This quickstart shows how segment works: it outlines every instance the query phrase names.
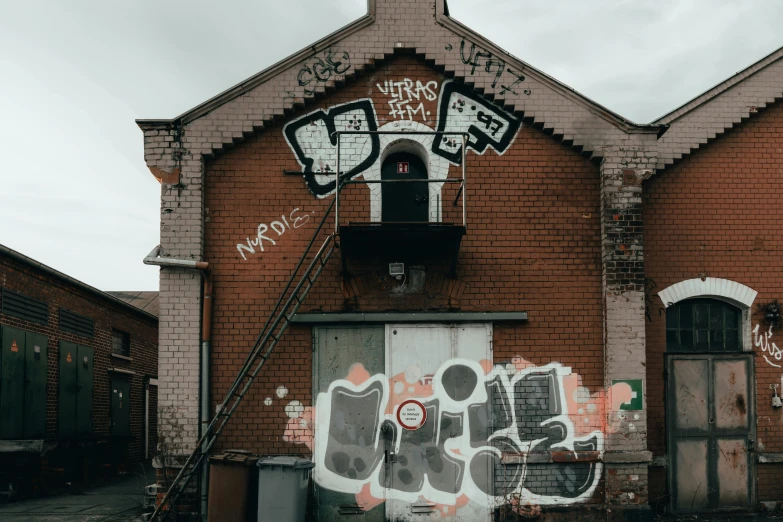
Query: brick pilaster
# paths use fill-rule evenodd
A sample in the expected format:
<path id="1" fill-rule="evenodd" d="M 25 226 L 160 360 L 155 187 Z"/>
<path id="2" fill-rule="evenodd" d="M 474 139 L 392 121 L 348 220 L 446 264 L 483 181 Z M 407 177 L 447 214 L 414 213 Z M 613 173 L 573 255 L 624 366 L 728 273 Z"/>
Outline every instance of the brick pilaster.
<path id="1" fill-rule="evenodd" d="M 604 321 L 605 343 L 605 384 L 607 391 L 606 443 L 605 448 L 607 504 L 611 514 L 612 507 L 647 507 L 647 461 L 650 455 L 647 449 L 647 431 L 646 398 L 640 411 L 619 410 L 617 397 L 612 400 L 612 381 L 618 379 L 639 379 L 646 392 L 644 271 L 641 182 L 652 173 L 656 162 L 654 134 L 631 134 L 624 144 L 605 150 L 601 166 L 602 254 L 605 313 Z"/>

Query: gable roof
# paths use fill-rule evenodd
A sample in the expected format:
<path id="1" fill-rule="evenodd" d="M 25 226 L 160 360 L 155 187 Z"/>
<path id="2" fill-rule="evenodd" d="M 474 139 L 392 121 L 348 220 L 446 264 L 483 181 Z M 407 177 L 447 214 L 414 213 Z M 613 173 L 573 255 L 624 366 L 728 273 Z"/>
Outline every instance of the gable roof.
<path id="1" fill-rule="evenodd" d="M 158 312 L 154 313 L 150 310 L 143 309 L 115 296 L 113 292 L 105 292 L 100 290 L 50 267 L 23 254 L 3 245 L 0 245 L 0 258 L 7 257 L 30 268 L 31 270 L 42 272 L 70 286 L 75 287 L 81 290 L 117 305 L 126 310 L 143 316 L 158 322 Z"/>
<path id="2" fill-rule="evenodd" d="M 361 18 L 173 119 L 138 119 L 137 124 L 144 131 L 168 130 L 190 126 L 204 133 L 206 128 L 222 127 L 219 133 L 215 132 L 209 141 L 203 140 L 201 154 L 210 155 L 263 128 L 266 122 L 285 116 L 308 100 L 374 67 L 376 61 L 385 59 L 400 50 L 412 50 L 434 66 L 474 87 L 488 98 L 576 149 L 600 157 L 602 146 L 610 142 L 609 135 L 636 133 L 659 133 L 664 127 L 657 124 L 640 125 L 627 119 L 586 97 L 570 87 L 513 56 L 449 16 L 445 0 L 368 0 L 368 13 Z M 318 59 L 319 53 L 332 53 L 335 48 L 350 55 L 351 67 L 332 75 L 309 91 L 303 87 L 303 73 L 307 60 Z M 521 79 L 518 89 L 513 87 L 514 76 L 504 81 L 505 70 Z M 408 17 L 407 23 L 401 23 L 400 17 Z"/>
<path id="3" fill-rule="evenodd" d="M 669 126 L 669 130 L 658 140 L 658 170 L 663 169 L 724 133 L 729 129 L 747 119 L 752 117 L 762 109 L 783 98 L 783 46 L 770 54 L 658 119 L 654 123 Z"/>
<path id="4" fill-rule="evenodd" d="M 159 292 L 155 291 L 107 291 L 106 293 L 154 316 L 159 317 Z"/>

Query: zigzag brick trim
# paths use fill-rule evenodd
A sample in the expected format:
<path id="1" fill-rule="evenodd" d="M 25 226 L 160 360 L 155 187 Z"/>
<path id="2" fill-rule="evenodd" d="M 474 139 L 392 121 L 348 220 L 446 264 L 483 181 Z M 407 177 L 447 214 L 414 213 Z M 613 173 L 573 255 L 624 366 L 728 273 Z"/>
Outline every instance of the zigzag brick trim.
<path id="1" fill-rule="evenodd" d="M 752 117 L 766 107 L 783 98 L 783 48 L 778 50 L 672 112 L 659 119 L 654 123 L 670 125 L 670 129 L 658 140 L 658 159 L 657 170 L 672 164 L 723 134 L 736 125 Z"/>

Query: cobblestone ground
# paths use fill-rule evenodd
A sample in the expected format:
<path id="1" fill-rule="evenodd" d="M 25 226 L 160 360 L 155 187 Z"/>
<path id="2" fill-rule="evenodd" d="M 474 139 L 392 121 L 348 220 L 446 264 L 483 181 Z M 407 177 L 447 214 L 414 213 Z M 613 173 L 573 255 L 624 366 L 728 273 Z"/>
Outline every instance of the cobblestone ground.
<path id="1" fill-rule="evenodd" d="M 0 522 L 29 522 L 33 521 L 52 522 L 122 522 L 139 521 L 143 512 L 144 486 L 154 483 L 154 471 L 151 466 L 138 466 L 134 471 L 115 478 L 103 485 L 89 489 L 78 494 L 66 493 L 0 505 Z"/>

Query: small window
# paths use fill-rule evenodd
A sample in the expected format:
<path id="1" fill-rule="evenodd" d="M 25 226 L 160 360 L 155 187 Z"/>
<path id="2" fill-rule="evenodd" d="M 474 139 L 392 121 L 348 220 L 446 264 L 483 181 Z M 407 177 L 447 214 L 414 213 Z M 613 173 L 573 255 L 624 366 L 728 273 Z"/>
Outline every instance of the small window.
<path id="1" fill-rule="evenodd" d="M 93 337 L 94 333 L 94 321 L 89 318 L 61 308 L 60 311 L 60 321 L 59 326 L 60 330 L 76 334 L 85 337 Z"/>
<path id="2" fill-rule="evenodd" d="M 740 333 L 741 317 L 741 310 L 730 304 L 716 299 L 689 299 L 671 306 L 666 311 L 666 346 L 668 352 L 736 352 L 741 351 L 741 337 Z"/>
<path id="3" fill-rule="evenodd" d="M 130 336 L 128 333 L 114 329 L 112 331 L 112 354 L 128 357 L 130 356 Z"/>
<path id="4" fill-rule="evenodd" d="M 3 314 L 43 325 L 48 325 L 48 307 L 47 303 L 33 299 L 23 294 L 3 288 L 0 294 L 2 297 L 2 306 L 0 309 Z"/>

